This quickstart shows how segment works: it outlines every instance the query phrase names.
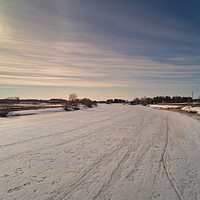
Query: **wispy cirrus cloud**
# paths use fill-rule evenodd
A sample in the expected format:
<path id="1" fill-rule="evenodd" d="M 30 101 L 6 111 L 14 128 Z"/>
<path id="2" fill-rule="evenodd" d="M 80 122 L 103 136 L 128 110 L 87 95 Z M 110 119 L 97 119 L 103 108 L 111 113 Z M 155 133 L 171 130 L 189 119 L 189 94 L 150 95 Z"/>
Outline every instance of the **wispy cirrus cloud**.
<path id="1" fill-rule="evenodd" d="M 155 79 L 160 78 L 172 81 L 178 78 L 185 78 L 197 75 L 199 72 L 199 66 L 176 66 L 172 64 L 165 64 L 142 57 L 137 57 L 133 58 L 128 56 L 121 55 L 113 51 L 100 49 L 90 44 L 84 43 L 62 42 L 53 43 L 39 42 L 34 44 L 25 41 L 15 41 L 14 50 L 9 44 L 9 42 L 4 41 L 5 48 L 8 51 L 4 51 L 0 58 L 1 68 L 0 66 L 1 78 L 1 84 L 35 85 L 47 86 L 65 86 L 88 87 L 136 87 L 139 85 L 145 85 L 149 84 L 149 79 Z"/>

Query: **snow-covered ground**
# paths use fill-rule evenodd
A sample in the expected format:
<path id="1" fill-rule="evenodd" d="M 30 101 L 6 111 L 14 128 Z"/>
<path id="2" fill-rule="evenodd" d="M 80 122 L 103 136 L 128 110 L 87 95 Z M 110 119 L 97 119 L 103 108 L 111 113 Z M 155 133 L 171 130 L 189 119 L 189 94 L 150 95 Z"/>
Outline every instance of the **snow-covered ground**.
<path id="1" fill-rule="evenodd" d="M 15 111 L 8 114 L 8 116 L 16 116 L 31 115 L 42 114 L 46 113 L 61 112 L 66 112 L 62 109 L 64 108 L 44 108 L 44 109 L 28 110 Z"/>
<path id="2" fill-rule="evenodd" d="M 8 115 L 9 117 L 14 116 L 18 116 L 31 115 L 44 114 L 48 113 L 63 112 L 67 112 L 61 107 L 57 108 L 42 108 L 34 110 L 23 110 L 10 112 Z M 89 109 L 88 107 L 84 105 L 80 105 L 79 108 L 81 110 L 85 109 Z M 74 111 L 72 108 L 71 111 Z"/>
<path id="3" fill-rule="evenodd" d="M 57 112 L 32 115 L 18 116 L 13 116 L 6 118 L 0 118 L 0 200 L 21 200 L 26 199 L 33 200 L 60 200 L 64 199 L 89 200 L 106 200 L 110 199 L 115 200 L 145 200 L 149 199 L 178 200 L 200 199 L 200 122 L 183 114 L 168 111 L 152 109 L 148 107 L 122 105 L 118 106 L 114 105 L 101 105 L 91 109 L 80 110 L 75 112 Z"/>
<path id="4" fill-rule="evenodd" d="M 149 107 L 156 108 L 161 109 L 159 108 L 164 109 L 174 109 L 184 107 L 181 105 L 166 105 L 154 104 L 150 104 Z"/>
<path id="5" fill-rule="evenodd" d="M 199 115 L 200 115 L 200 107 L 195 106 L 191 106 L 175 105 L 165 105 L 155 104 L 151 104 L 147 106 L 149 106 L 149 107 L 157 109 L 181 109 L 183 111 L 195 113 Z"/>
<path id="6" fill-rule="evenodd" d="M 14 106 L 19 107 L 26 107 L 24 108 L 29 107 L 37 107 L 35 108 L 40 107 L 47 107 L 45 108 L 50 107 L 57 107 L 62 106 L 62 104 L 58 104 L 48 103 L 16 103 L 18 104 L 14 104 Z"/>
<path id="7" fill-rule="evenodd" d="M 181 108 L 181 110 L 189 112 L 193 112 L 199 114 L 200 116 L 200 107 L 195 107 L 187 106 L 183 106 L 185 107 Z"/>

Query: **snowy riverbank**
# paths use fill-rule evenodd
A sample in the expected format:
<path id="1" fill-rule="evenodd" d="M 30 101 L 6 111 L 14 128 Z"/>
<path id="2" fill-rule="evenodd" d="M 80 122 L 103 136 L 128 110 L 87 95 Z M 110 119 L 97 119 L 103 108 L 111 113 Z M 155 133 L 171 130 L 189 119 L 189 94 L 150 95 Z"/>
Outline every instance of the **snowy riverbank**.
<path id="1" fill-rule="evenodd" d="M 165 110 L 170 109 L 177 109 L 191 113 L 196 113 L 194 114 L 200 115 L 200 105 L 199 107 L 194 105 L 192 106 L 176 105 L 171 105 L 165 104 L 167 105 L 154 104 L 150 104 L 149 107 L 159 109 L 167 109 Z"/>

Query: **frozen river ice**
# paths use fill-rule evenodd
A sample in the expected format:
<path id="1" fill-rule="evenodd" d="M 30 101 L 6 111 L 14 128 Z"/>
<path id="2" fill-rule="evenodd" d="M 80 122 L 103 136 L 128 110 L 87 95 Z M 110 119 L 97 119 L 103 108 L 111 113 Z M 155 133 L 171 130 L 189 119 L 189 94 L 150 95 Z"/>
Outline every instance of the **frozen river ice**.
<path id="1" fill-rule="evenodd" d="M 140 106 L 116 105 L 100 105 L 95 108 L 82 110 L 74 112 L 59 112 L 3 118 L 0 119 L 0 200 L 60 200 L 64 199 L 87 200 L 134 200 L 160 199 L 167 200 L 190 200 L 200 199 L 200 121 L 181 114 L 168 111 L 155 110 L 151 108 Z"/>

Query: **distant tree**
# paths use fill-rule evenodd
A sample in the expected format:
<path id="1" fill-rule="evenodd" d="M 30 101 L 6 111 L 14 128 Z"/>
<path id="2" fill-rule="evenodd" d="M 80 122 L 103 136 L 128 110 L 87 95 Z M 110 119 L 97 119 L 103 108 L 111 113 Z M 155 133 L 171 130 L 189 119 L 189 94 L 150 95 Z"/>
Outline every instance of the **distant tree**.
<path id="1" fill-rule="evenodd" d="M 73 102 L 76 101 L 77 97 L 78 97 L 76 93 L 71 93 L 69 96 L 69 101 Z"/>
<path id="2" fill-rule="evenodd" d="M 54 103 L 63 104 L 67 102 L 67 100 L 60 98 L 53 98 L 49 100 L 50 103 Z"/>
<path id="3" fill-rule="evenodd" d="M 111 103 L 125 103 L 126 101 L 122 99 L 113 99 L 115 100 Z"/>
<path id="4" fill-rule="evenodd" d="M 153 99 L 151 98 L 146 98 L 146 103 L 149 104 L 153 104 Z"/>
<path id="5" fill-rule="evenodd" d="M 133 104 L 136 105 L 140 103 L 140 99 L 139 98 L 135 98 L 133 101 Z"/>
<path id="6" fill-rule="evenodd" d="M 171 103 L 171 97 L 169 96 L 165 96 L 164 99 L 165 102 L 167 103 Z"/>
<path id="7" fill-rule="evenodd" d="M 158 103 L 162 103 L 164 101 L 164 97 L 162 96 L 155 96 L 157 97 L 153 97 L 153 102 L 157 104 Z"/>
<path id="8" fill-rule="evenodd" d="M 18 97 L 8 97 L 6 100 L 6 102 L 13 103 L 19 103 L 20 102 L 20 98 Z"/>
<path id="9" fill-rule="evenodd" d="M 181 103 L 182 102 L 182 98 L 179 96 L 173 96 L 172 99 L 172 103 Z"/>
<path id="10" fill-rule="evenodd" d="M 79 109 L 78 105 L 78 101 L 77 97 L 79 97 L 75 94 L 77 93 L 71 93 L 69 96 L 69 102 L 71 105 L 72 109 L 77 110 Z"/>
<path id="11" fill-rule="evenodd" d="M 146 106 L 147 104 L 147 102 L 146 97 L 144 97 L 140 99 L 140 104 Z"/>
<path id="12" fill-rule="evenodd" d="M 65 103 L 64 109 L 67 111 L 72 110 L 70 109 L 78 110 L 79 109 L 78 105 L 78 101 L 77 97 L 79 97 L 75 94 L 77 93 L 71 93 L 69 96 L 69 101 Z"/>
<path id="13" fill-rule="evenodd" d="M 11 111 L 12 113 L 12 110 L 13 104 L 11 103 L 8 103 L 4 104 L 0 104 L 0 117 L 7 117 L 7 116 Z"/>
<path id="14" fill-rule="evenodd" d="M 80 102 L 81 103 L 84 105 L 85 105 L 90 108 L 92 108 L 93 105 L 96 105 L 93 101 L 87 98 L 83 98 L 85 99 L 81 99 Z"/>
<path id="15" fill-rule="evenodd" d="M 113 99 L 109 99 L 105 102 L 108 104 L 109 104 L 113 103 Z"/>

